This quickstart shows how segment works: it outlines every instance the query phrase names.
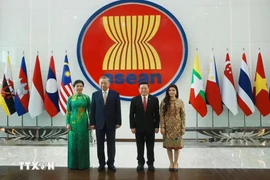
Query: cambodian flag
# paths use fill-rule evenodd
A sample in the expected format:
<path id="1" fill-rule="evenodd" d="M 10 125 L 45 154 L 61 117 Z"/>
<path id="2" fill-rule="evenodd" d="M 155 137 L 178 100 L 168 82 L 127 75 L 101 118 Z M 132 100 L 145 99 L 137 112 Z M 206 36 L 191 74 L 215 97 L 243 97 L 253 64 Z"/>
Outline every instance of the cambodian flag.
<path id="1" fill-rule="evenodd" d="M 48 72 L 46 87 L 44 102 L 44 105 L 46 110 L 50 116 L 51 117 L 53 117 L 58 114 L 60 110 L 59 107 L 58 103 L 59 99 L 57 83 L 55 69 L 54 60 L 53 56 L 51 56 L 49 69 Z"/>
<path id="2" fill-rule="evenodd" d="M 23 56 L 22 58 L 20 71 L 19 74 L 19 82 L 18 87 L 16 91 L 15 100 L 15 108 L 17 112 L 18 116 L 20 116 L 28 112 L 29 97 L 29 93 L 28 80 L 27 71 L 25 61 L 25 57 Z"/>

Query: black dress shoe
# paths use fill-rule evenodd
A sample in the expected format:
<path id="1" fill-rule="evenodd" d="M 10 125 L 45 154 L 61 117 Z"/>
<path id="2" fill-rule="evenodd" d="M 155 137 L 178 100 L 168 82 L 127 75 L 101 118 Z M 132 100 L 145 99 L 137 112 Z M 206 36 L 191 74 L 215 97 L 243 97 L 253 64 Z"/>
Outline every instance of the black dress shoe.
<path id="1" fill-rule="evenodd" d="M 169 168 L 170 173 L 171 172 L 174 171 L 174 168 Z"/>
<path id="2" fill-rule="evenodd" d="M 143 165 L 138 165 L 136 170 L 139 171 L 143 171 L 144 169 Z"/>
<path id="3" fill-rule="evenodd" d="M 98 169 L 99 172 L 105 171 L 105 167 L 103 166 L 99 166 Z"/>
<path id="4" fill-rule="evenodd" d="M 114 172 L 116 172 L 116 169 L 114 165 L 110 165 L 112 166 L 108 166 L 108 169 Z"/>
<path id="5" fill-rule="evenodd" d="M 153 165 L 149 165 L 148 167 L 148 171 L 155 171 L 155 167 Z"/>

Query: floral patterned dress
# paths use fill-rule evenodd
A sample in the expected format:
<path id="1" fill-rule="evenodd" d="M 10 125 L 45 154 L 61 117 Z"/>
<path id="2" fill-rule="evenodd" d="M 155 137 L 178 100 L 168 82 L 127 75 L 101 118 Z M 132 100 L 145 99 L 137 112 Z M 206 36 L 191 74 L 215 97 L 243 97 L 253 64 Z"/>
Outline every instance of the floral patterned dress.
<path id="1" fill-rule="evenodd" d="M 165 105 L 164 101 L 161 102 L 160 109 L 160 126 L 161 128 L 165 128 L 165 133 L 163 136 L 163 147 L 166 148 L 176 149 L 180 149 L 183 147 L 183 143 L 182 136 L 184 135 L 185 131 L 185 112 L 183 100 L 177 99 L 173 101 L 170 101 L 170 106 L 165 114 L 164 114 L 163 110 L 163 106 Z"/>

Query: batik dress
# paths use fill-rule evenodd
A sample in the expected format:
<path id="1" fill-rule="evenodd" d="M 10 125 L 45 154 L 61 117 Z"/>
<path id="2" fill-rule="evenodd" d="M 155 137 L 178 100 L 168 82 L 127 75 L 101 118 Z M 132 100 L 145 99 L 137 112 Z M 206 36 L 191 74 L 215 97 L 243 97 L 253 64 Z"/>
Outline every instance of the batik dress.
<path id="1" fill-rule="evenodd" d="M 176 149 L 180 149 L 183 147 L 183 143 L 182 136 L 184 135 L 185 131 L 185 112 L 183 100 L 177 99 L 173 101 L 170 101 L 170 106 L 165 114 L 164 115 L 163 108 L 165 104 L 163 100 L 161 103 L 160 108 L 160 128 L 165 128 L 165 133 L 163 136 L 163 147 L 166 148 Z"/>

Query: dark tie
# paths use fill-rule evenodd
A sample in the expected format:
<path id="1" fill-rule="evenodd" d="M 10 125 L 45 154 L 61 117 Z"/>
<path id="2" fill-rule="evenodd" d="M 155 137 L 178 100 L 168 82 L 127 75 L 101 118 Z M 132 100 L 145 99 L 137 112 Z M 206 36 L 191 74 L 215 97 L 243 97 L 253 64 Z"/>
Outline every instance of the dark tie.
<path id="1" fill-rule="evenodd" d="M 147 104 L 146 101 L 146 97 L 144 95 L 143 102 L 143 107 L 145 112 L 146 112 L 146 108 Z"/>

